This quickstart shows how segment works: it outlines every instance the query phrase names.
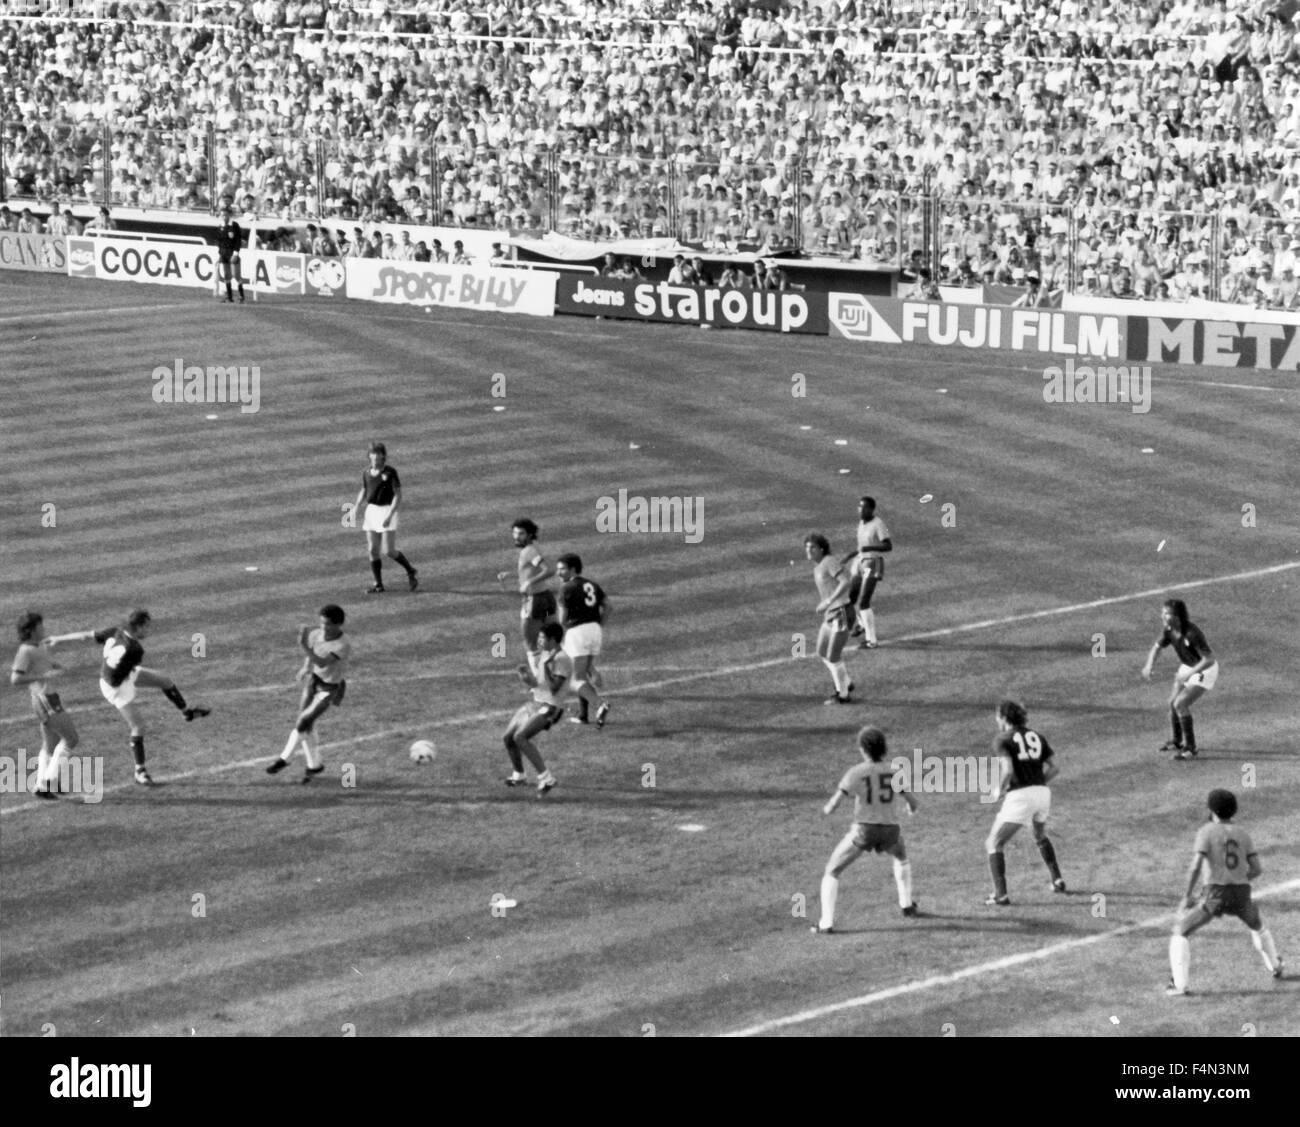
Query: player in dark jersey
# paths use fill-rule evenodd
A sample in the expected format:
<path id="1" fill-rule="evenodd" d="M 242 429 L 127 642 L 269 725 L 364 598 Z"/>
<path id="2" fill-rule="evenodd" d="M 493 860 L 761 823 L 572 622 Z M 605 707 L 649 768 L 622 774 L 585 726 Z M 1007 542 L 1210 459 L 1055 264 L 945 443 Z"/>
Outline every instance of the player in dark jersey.
<path id="1" fill-rule="evenodd" d="M 1023 825 L 1030 825 L 1041 856 L 1049 871 L 1053 892 L 1066 892 L 1053 845 L 1046 835 L 1045 825 L 1050 812 L 1050 791 L 1047 784 L 1058 772 L 1050 745 L 1041 734 L 1027 727 L 1027 712 L 1022 704 L 1005 699 L 998 705 L 996 717 L 1000 734 L 994 742 L 993 750 L 1003 766 L 1000 793 L 1004 800 L 986 843 L 994 890 L 985 903 L 1004 907 L 1010 904 L 1006 883 L 1004 847 Z"/>
<path id="2" fill-rule="evenodd" d="M 584 724 L 589 722 L 589 706 L 594 706 L 597 729 L 604 727 L 610 711 L 610 705 L 602 699 L 598 691 L 599 673 L 595 670 L 594 659 L 601 653 L 603 644 L 603 627 L 610 605 L 600 585 L 583 576 L 582 560 L 576 553 L 567 553 L 557 558 L 557 575 L 562 584 L 558 599 L 559 622 L 564 628 L 563 650 L 574 661 L 573 690 L 579 694 L 579 713 L 570 720 Z"/>
<path id="3" fill-rule="evenodd" d="M 1191 710 L 1191 705 L 1213 687 L 1219 674 L 1219 666 L 1201 630 L 1189 621 L 1186 604 L 1180 599 L 1169 599 L 1161 607 L 1163 630 L 1152 647 L 1141 675 L 1150 680 L 1156 658 L 1162 649 L 1172 645 L 1180 661 L 1170 698 L 1170 713 L 1172 739 L 1161 746 L 1160 751 L 1173 751 L 1175 760 L 1193 759 L 1198 753 Z"/>
<path id="4" fill-rule="evenodd" d="M 143 721 L 136 703 L 136 690 L 138 686 L 158 688 L 184 715 L 187 722 L 210 715 L 210 708 L 187 705 L 184 697 L 170 678 L 141 664 L 144 656 L 142 642 L 151 629 L 151 616 L 147 610 L 134 610 L 123 627 L 112 627 L 93 633 L 94 641 L 104 644 L 100 678 L 101 694 L 117 708 L 130 727 L 130 744 L 135 766 L 135 782 L 145 786 L 154 785 L 145 767 L 144 730 Z"/>
<path id="5" fill-rule="evenodd" d="M 377 441 L 371 443 L 368 454 L 369 466 L 363 472 L 361 488 L 355 503 L 356 508 L 365 506 L 363 527 L 367 534 L 370 564 L 375 583 L 366 590 L 368 594 L 384 593 L 385 589 L 382 578 L 382 556 L 386 555 L 402 566 L 407 574 L 409 588 L 413 593 L 418 587 L 418 573 L 396 546 L 398 523 L 397 513 L 401 500 L 401 484 L 395 467 L 388 465 L 385 444 Z"/>
<path id="6" fill-rule="evenodd" d="M 245 296 L 240 259 L 240 253 L 242 245 L 242 230 L 233 217 L 231 205 L 228 200 L 223 202 L 220 212 L 220 224 L 217 231 L 218 269 L 218 285 L 224 279 L 226 303 L 233 303 L 232 288 L 232 272 L 238 284 L 239 302 L 244 304 Z"/>
<path id="7" fill-rule="evenodd" d="M 1272 976 L 1280 980 L 1283 976 L 1283 959 L 1279 956 L 1273 939 L 1251 897 L 1251 882 L 1263 873 L 1251 837 L 1246 830 L 1232 823 L 1239 804 L 1231 791 L 1216 788 L 1208 794 L 1207 805 L 1212 817 L 1198 831 L 1180 915 L 1175 923 L 1170 944 L 1171 979 L 1165 993 L 1173 996 L 1186 995 L 1190 969 L 1190 935 L 1220 915 L 1236 915 L 1250 930 L 1252 942 Z M 1195 903 L 1194 894 L 1203 875 L 1206 883 L 1200 904 Z"/>

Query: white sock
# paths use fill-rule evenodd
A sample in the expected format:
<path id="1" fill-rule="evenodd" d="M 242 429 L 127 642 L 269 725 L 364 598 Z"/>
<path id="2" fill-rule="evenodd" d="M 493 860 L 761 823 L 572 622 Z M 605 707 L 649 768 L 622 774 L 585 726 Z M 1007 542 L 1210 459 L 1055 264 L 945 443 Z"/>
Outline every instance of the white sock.
<path id="1" fill-rule="evenodd" d="M 893 863 L 894 875 L 898 891 L 900 907 L 905 908 L 910 907 L 913 901 L 912 894 L 912 878 L 910 862 L 894 859 Z"/>
<path id="2" fill-rule="evenodd" d="M 555 779 L 549 767 L 538 776 L 538 784 L 549 783 L 554 783 Z"/>
<path id="3" fill-rule="evenodd" d="M 1267 927 L 1263 927 L 1258 932 L 1252 931 L 1251 938 L 1254 947 L 1261 955 L 1267 969 L 1271 972 L 1275 970 L 1279 960 L 1273 937 Z"/>
<path id="4" fill-rule="evenodd" d="M 510 777 L 511 781 L 525 781 L 526 775 L 521 771 L 516 771 L 512 770 Z"/>
<path id="5" fill-rule="evenodd" d="M 877 639 L 875 625 L 874 609 L 866 609 L 862 614 L 862 622 L 867 641 L 876 643 Z"/>
<path id="6" fill-rule="evenodd" d="M 834 876 L 827 874 L 822 877 L 820 893 L 821 915 L 819 926 L 825 929 L 833 927 L 835 915 L 839 884 L 839 880 Z"/>
<path id="7" fill-rule="evenodd" d="M 1172 935 L 1169 950 L 1172 980 L 1177 989 L 1186 989 L 1188 982 L 1190 970 L 1190 942 L 1184 935 Z"/>
<path id="8" fill-rule="evenodd" d="M 291 733 L 283 751 L 280 756 L 281 759 L 287 762 L 291 757 L 298 743 L 301 733 L 295 728 Z"/>
<path id="9" fill-rule="evenodd" d="M 43 786 L 46 784 L 48 775 L 48 768 L 51 756 L 51 750 L 43 743 L 39 751 L 38 756 L 37 786 Z"/>
<path id="10" fill-rule="evenodd" d="M 849 691 L 850 678 L 846 665 L 842 659 L 833 666 L 831 671 L 836 684 L 837 692 L 847 695 Z"/>
<path id="11" fill-rule="evenodd" d="M 317 753 L 310 741 L 307 733 L 302 733 L 300 737 L 300 742 L 306 757 L 306 766 L 311 769 L 314 769 L 321 765 Z"/>
<path id="12" fill-rule="evenodd" d="M 47 766 L 46 783 L 51 786 L 58 781 L 61 761 L 65 758 L 69 750 L 66 740 L 60 739 L 53 751 Z"/>

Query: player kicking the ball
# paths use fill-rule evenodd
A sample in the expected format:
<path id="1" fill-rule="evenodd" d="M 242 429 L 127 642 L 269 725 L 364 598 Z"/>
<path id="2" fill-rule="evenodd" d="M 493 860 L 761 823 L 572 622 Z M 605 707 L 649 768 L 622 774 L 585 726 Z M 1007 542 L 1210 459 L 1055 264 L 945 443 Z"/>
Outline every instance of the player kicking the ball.
<path id="1" fill-rule="evenodd" d="M 912 894 L 911 868 L 901 834 L 895 797 L 900 797 L 912 816 L 919 805 L 911 795 L 896 786 L 895 771 L 885 763 L 886 741 L 884 734 L 874 727 L 863 727 L 858 734 L 858 747 L 865 761 L 849 769 L 822 811 L 830 816 L 844 797 L 854 797 L 854 825 L 832 853 L 824 872 L 820 888 L 821 921 L 810 930 L 818 934 L 833 934 L 840 874 L 867 851 L 891 855 L 901 911 L 905 917 L 913 918 L 919 915 Z"/>
<path id="2" fill-rule="evenodd" d="M 130 745 L 135 765 L 135 783 L 146 786 L 154 785 L 145 765 L 144 724 L 136 699 L 138 686 L 158 688 L 189 721 L 210 715 L 210 708 L 188 706 L 182 694 L 169 677 L 141 665 L 144 655 L 142 643 L 151 631 L 152 620 L 148 611 L 140 609 L 132 612 L 124 626 L 107 628 L 93 633 L 93 640 L 104 645 L 100 679 L 101 693 L 123 716 L 130 728 Z"/>
<path id="3" fill-rule="evenodd" d="M 502 738 L 514 770 L 504 783 L 511 788 L 522 785 L 527 781 L 523 769 L 523 757 L 527 759 L 537 772 L 538 797 L 545 796 L 557 783 L 533 742 L 534 737 L 553 726 L 563 716 L 565 700 L 572 690 L 574 661 L 560 649 L 565 630 L 557 622 L 548 622 L 541 627 L 538 638 L 538 651 L 529 653 L 529 663 L 518 667 L 521 680 L 532 689 L 533 700 L 517 709 Z"/>
<path id="4" fill-rule="evenodd" d="M 1250 929 L 1252 943 L 1272 976 L 1280 980 L 1283 976 L 1283 961 L 1251 895 L 1251 882 L 1263 872 L 1249 832 L 1231 822 L 1239 806 L 1233 793 L 1224 789 L 1214 789 L 1208 794 L 1207 804 L 1211 817 L 1198 831 L 1180 918 L 1176 921 L 1170 943 L 1171 978 L 1165 993 L 1171 996 L 1186 995 L 1190 969 L 1190 935 L 1220 915 L 1234 915 Z M 1205 879 L 1205 888 L 1200 904 L 1195 903 L 1194 893 L 1203 874 Z"/>
<path id="5" fill-rule="evenodd" d="M 805 555 L 814 565 L 813 578 L 821 598 L 815 610 L 823 616 L 817 639 L 816 652 L 831 673 L 835 690 L 834 695 L 826 700 L 826 704 L 848 704 L 854 687 L 842 658 L 842 654 L 849 635 L 849 591 L 851 580 L 849 572 L 831 556 L 828 539 L 820 533 L 812 533 L 805 540 Z"/>
<path id="6" fill-rule="evenodd" d="M 300 703 L 300 712 L 282 754 L 266 769 L 268 774 L 275 774 L 287 767 L 297 745 L 301 743 L 307 766 L 301 783 L 306 784 L 325 769 L 312 745 L 314 725 L 331 706 L 340 706 L 345 693 L 347 664 L 351 653 L 351 642 L 344 635 L 345 611 L 330 603 L 319 610 L 319 627 L 314 630 L 307 626 L 300 627 L 298 643 L 308 656 L 296 676 L 298 680 L 306 679 Z"/>

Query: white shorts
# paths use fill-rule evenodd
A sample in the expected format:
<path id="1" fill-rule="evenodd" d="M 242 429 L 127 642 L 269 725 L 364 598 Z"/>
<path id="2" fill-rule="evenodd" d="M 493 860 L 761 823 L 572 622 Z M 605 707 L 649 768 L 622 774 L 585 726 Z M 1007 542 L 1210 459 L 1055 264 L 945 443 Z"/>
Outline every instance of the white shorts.
<path id="1" fill-rule="evenodd" d="M 593 622 L 578 625 L 566 630 L 562 643 L 563 652 L 571 657 L 588 656 L 596 656 L 601 653 L 603 637 L 603 632 L 601 624 Z"/>
<path id="2" fill-rule="evenodd" d="M 130 704 L 136 697 L 136 680 L 138 673 L 138 669 L 133 671 L 121 685 L 114 687 L 101 678 L 100 683 L 101 693 L 108 702 L 118 708 Z"/>
<path id="3" fill-rule="evenodd" d="M 1029 827 L 1032 822 L 1045 823 L 1050 813 L 1050 788 L 1045 785 L 1018 788 L 1009 792 L 1004 799 L 1003 804 L 995 820 L 995 827 L 1002 823 L 1014 823 Z"/>
<path id="4" fill-rule="evenodd" d="M 1185 686 L 1196 686 L 1208 691 L 1215 686 L 1219 673 L 1219 666 L 1217 661 L 1209 667 L 1187 678 Z M 1178 675 L 1181 676 L 1189 672 L 1192 667 L 1182 663 L 1178 670 Z"/>
<path id="5" fill-rule="evenodd" d="M 363 520 L 363 529 L 367 532 L 377 532 L 396 531 L 398 527 L 398 518 L 394 515 L 388 528 L 384 528 L 384 522 L 388 519 L 392 506 L 367 505 Z"/>

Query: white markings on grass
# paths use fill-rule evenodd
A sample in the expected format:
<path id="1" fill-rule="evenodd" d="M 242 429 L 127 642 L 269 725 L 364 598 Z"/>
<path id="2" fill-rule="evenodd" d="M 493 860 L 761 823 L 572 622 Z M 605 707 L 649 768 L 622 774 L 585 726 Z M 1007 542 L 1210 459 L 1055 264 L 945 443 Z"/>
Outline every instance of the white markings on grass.
<path id="1" fill-rule="evenodd" d="M 1300 568 L 1300 560 L 1265 568 L 1174 584 L 1118 596 L 910 634 L 880 643 L 885 646 L 928 640 L 1011 624 L 1059 616 L 1178 591 L 1276 574 Z M 330 751 L 407 735 L 418 729 L 441 729 L 498 720 L 510 713 L 510 708 L 496 708 L 487 711 L 430 721 L 362 735 L 346 740 L 320 745 L 320 751 Z M 789 664 L 800 659 L 781 657 L 745 664 L 712 668 L 631 686 L 617 695 L 628 696 L 682 684 L 753 672 Z M 158 782 L 171 782 L 186 778 L 248 767 L 273 759 L 273 752 L 259 758 L 183 772 L 158 778 Z M 32 801 L 0 810 L 1 817 L 27 810 L 52 807 L 58 804 Z M 227 690 L 227 694 L 281 691 L 279 686 L 254 686 L 243 689 Z M 105 787 L 105 793 L 132 789 L 134 783 Z M 22 717 L 0 722 L 31 723 L 30 718 Z M 414 679 L 440 676 L 431 673 Z"/>
<path id="2" fill-rule="evenodd" d="M 695 833 L 704 831 L 706 827 L 704 825 L 695 823 L 680 824 L 676 828 L 681 831 L 689 833 Z"/>
<path id="3" fill-rule="evenodd" d="M 190 303 L 167 303 L 169 304 L 102 308 L 88 308 L 80 307 L 74 310 L 58 311 L 35 310 L 25 314 L 16 314 L 0 317 L 0 323 L 4 323 L 61 318 L 84 318 L 92 316 L 150 312 L 195 307 Z"/>
<path id="4" fill-rule="evenodd" d="M 933 499 L 933 494 L 930 493 L 926 493 L 919 498 L 919 503 L 924 504 L 930 503 Z"/>
<path id="5" fill-rule="evenodd" d="M 1168 912 L 1159 916 L 1084 937 L 1067 940 L 963 968 L 952 973 L 914 980 L 864 995 L 810 1009 L 788 1016 L 767 1021 L 722 1035 L 728 1037 L 744 1037 L 755 1036 L 806 1023 L 836 1014 L 979 977 L 1042 960 L 1151 928 L 1169 925 L 1176 917 L 1174 913 Z M 1251 894 L 1256 899 L 1278 895 L 1300 888 L 1300 878 L 1296 878 Z"/>

